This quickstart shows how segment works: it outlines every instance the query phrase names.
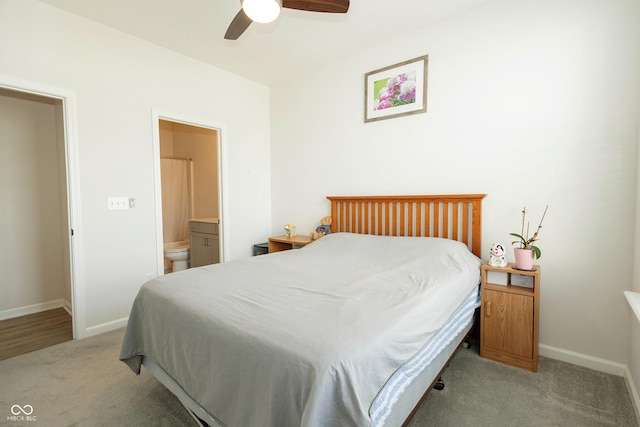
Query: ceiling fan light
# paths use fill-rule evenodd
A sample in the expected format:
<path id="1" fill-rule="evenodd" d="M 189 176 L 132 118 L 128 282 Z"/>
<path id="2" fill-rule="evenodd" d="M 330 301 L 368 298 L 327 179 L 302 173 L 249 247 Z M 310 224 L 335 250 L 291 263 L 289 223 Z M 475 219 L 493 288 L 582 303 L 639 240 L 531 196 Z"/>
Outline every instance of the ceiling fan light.
<path id="1" fill-rule="evenodd" d="M 281 6 L 280 3 L 275 0 L 244 0 L 242 7 L 246 15 L 253 21 L 260 23 L 269 23 L 275 20 L 279 15 Z"/>

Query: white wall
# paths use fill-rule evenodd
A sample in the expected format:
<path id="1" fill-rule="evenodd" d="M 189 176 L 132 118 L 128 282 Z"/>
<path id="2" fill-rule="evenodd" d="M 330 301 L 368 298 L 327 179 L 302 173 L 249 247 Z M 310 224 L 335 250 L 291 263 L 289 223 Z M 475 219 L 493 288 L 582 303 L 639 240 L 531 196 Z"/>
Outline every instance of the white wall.
<path id="1" fill-rule="evenodd" d="M 218 138 L 216 130 L 186 125 L 179 123 L 173 123 L 173 148 L 174 156 L 181 158 L 189 158 L 193 159 L 194 195 L 194 207 L 193 218 L 201 218 L 218 217 L 219 212 L 218 205 L 218 173 L 217 144 Z"/>
<path id="2" fill-rule="evenodd" d="M 330 211 L 325 195 L 486 193 L 483 221 L 483 246 L 488 253 L 491 242 L 511 243 L 510 232 L 519 232 L 521 207 L 526 206 L 536 224 L 546 204 L 551 205 L 541 233 L 541 302 L 540 333 L 541 353 L 570 358 L 576 355 L 584 361 L 618 372 L 629 362 L 629 312 L 622 291 L 631 287 L 633 265 L 639 101 L 640 3 L 635 0 L 544 0 L 537 2 L 521 0 L 497 0 L 359 54 L 272 89 L 272 176 L 273 232 L 280 232 L 283 223 L 295 223 L 301 233 L 311 232 Z M 364 73 L 425 54 L 429 55 L 428 112 L 424 114 L 364 124 L 363 119 Z"/>
<path id="3" fill-rule="evenodd" d="M 80 337 L 122 325 L 130 310 L 133 299 L 148 273 L 159 271 L 157 263 L 152 130 L 152 109 L 221 123 L 226 131 L 226 180 L 228 217 L 222 219 L 228 226 L 229 259 L 251 256 L 252 244 L 263 240 L 270 230 L 269 91 L 267 87 L 238 77 L 132 37 L 32 0 L 0 0 L 0 39 L 2 43 L 0 84 L 4 80 L 17 80 L 71 91 L 76 96 L 81 225 L 76 238 L 81 240 L 85 315 L 86 321 L 80 327 Z M 107 196 L 127 196 L 136 198 L 136 208 L 125 211 L 106 211 Z"/>
<path id="4" fill-rule="evenodd" d="M 0 269 L 3 277 L 0 281 L 0 319 L 27 314 L 38 307 L 51 308 L 51 303 L 59 305 L 65 300 L 70 302 L 68 280 L 65 276 L 64 261 L 64 242 L 66 238 L 60 214 L 67 209 L 61 203 L 65 196 L 65 188 L 60 186 L 60 176 L 64 176 L 64 171 L 59 171 L 59 159 L 64 157 L 58 146 L 59 129 L 62 123 L 56 113 L 60 106 L 59 101 L 0 89 L 0 192 Z"/>
<path id="5" fill-rule="evenodd" d="M 629 362 L 628 367 L 629 371 L 628 375 L 632 378 L 633 390 L 632 397 L 634 400 L 638 418 L 640 421 L 640 319 L 635 316 L 631 308 L 628 308 L 630 315 L 629 341 L 630 345 L 628 358 Z M 636 218 L 634 264 L 634 273 L 633 282 L 628 290 L 640 293 L 640 169 L 639 167 L 637 181 L 638 183 L 636 201 Z M 640 147 L 640 126 L 639 131 L 638 143 Z M 639 153 L 638 163 L 640 166 L 640 151 Z M 639 118 L 639 127 L 640 125 L 640 116 Z"/>

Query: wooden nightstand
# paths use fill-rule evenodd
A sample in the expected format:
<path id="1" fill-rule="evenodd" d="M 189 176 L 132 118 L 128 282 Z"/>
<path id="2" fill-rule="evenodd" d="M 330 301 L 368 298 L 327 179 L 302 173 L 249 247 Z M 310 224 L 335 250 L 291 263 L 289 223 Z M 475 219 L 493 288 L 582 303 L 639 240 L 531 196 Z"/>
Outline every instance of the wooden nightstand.
<path id="1" fill-rule="evenodd" d="M 268 252 L 270 253 L 293 249 L 295 247 L 301 247 L 313 242 L 309 236 L 299 236 L 289 237 L 286 235 L 281 235 L 268 238 Z"/>
<path id="2" fill-rule="evenodd" d="M 480 356 L 536 372 L 538 359 L 538 334 L 539 312 L 540 266 L 535 266 L 533 271 L 516 270 L 513 263 L 509 263 L 507 267 L 500 268 L 483 264 L 481 271 L 482 288 L 481 293 L 482 302 L 480 326 Z"/>

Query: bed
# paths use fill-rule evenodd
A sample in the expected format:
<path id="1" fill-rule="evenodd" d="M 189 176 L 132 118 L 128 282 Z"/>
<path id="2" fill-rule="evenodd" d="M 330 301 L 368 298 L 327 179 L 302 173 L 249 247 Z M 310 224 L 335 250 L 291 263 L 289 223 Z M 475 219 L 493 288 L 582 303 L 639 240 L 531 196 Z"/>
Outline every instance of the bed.
<path id="1" fill-rule="evenodd" d="M 179 398 L 198 422 L 226 426 L 395 426 L 407 423 L 428 391 L 433 387 L 473 325 L 475 309 L 479 306 L 481 194 L 433 196 L 386 196 L 328 197 L 331 203 L 332 233 L 303 248 L 182 271 L 153 279 L 142 286 L 133 305 L 119 358 L 138 374 L 142 365 Z"/>

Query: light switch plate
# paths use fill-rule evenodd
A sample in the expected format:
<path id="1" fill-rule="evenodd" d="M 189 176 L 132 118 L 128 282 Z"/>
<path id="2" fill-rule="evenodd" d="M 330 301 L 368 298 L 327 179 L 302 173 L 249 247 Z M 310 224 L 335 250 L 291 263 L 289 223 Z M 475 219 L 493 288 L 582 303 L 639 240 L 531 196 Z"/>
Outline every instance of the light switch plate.
<path id="1" fill-rule="evenodd" d="M 107 209 L 110 210 L 124 210 L 129 209 L 129 198 L 127 197 L 108 197 L 107 205 Z"/>

